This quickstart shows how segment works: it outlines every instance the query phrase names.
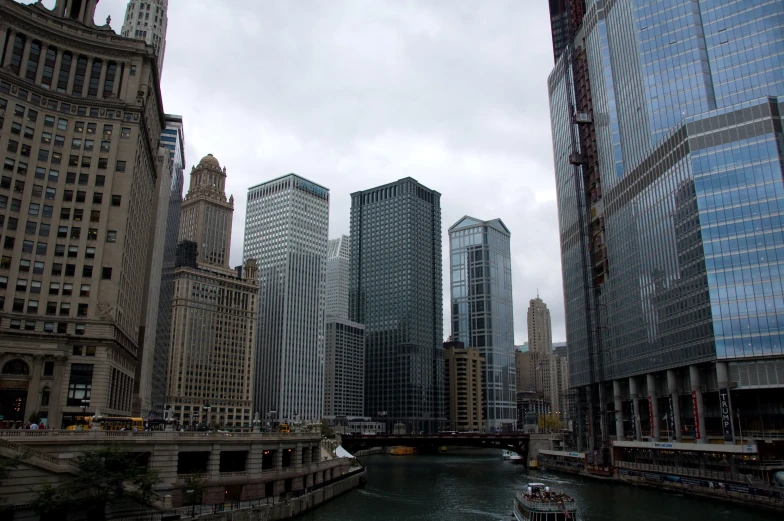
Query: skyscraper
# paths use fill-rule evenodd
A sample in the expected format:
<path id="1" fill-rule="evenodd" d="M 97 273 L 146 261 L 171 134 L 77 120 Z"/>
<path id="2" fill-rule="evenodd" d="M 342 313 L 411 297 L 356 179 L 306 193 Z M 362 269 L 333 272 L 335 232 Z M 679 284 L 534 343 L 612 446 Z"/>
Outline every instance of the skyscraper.
<path id="1" fill-rule="evenodd" d="M 171 332 L 172 305 L 174 288 L 174 274 L 181 206 L 183 198 L 185 160 L 184 151 L 184 128 L 181 116 L 166 114 L 166 127 L 162 130 L 161 145 L 170 151 L 172 173 L 168 204 L 168 216 L 166 222 L 162 272 L 160 281 L 158 315 L 155 336 L 155 350 L 152 374 L 151 403 L 153 412 L 159 417 L 163 414 L 165 399 L 165 387 Z"/>
<path id="2" fill-rule="evenodd" d="M 338 416 L 362 416 L 364 412 L 365 358 L 365 346 L 364 325 L 348 320 L 349 292 L 349 273 L 350 245 L 348 236 L 343 235 L 339 238 L 328 241 L 326 273 L 326 326 L 324 388 L 324 416 L 332 418 Z"/>
<path id="3" fill-rule="evenodd" d="M 248 194 L 244 247 L 244 259 L 257 258 L 259 265 L 259 316 L 256 355 L 258 375 L 254 395 L 255 410 L 265 419 L 314 421 L 323 417 L 324 360 L 326 285 L 326 263 L 328 236 L 329 189 L 294 174 L 289 174 L 250 188 Z"/>
<path id="4" fill-rule="evenodd" d="M 349 287 L 349 258 L 350 244 L 348 236 L 343 235 L 339 238 L 329 240 L 328 245 L 326 278 L 327 284 L 326 295 L 326 315 L 348 319 Z"/>
<path id="5" fill-rule="evenodd" d="M 143 40 L 154 48 L 157 59 L 158 76 L 162 75 L 166 44 L 166 35 L 168 23 L 167 11 L 168 7 L 168 0 L 130 0 L 127 5 L 125 17 L 121 32 L 122 36 Z"/>
<path id="6" fill-rule="evenodd" d="M 365 414 L 385 423 L 389 433 L 395 423 L 401 423 L 408 432 L 436 432 L 444 421 L 443 350 L 440 194 L 409 178 L 352 194 L 351 218 L 350 281 L 349 318 L 366 326 Z"/>
<path id="7" fill-rule="evenodd" d="M 173 274 L 174 293 L 171 302 L 171 336 L 166 384 L 165 405 L 168 416 L 186 426 L 201 424 L 222 427 L 250 427 L 252 419 L 252 399 L 255 365 L 255 349 L 258 285 L 256 260 L 247 258 L 242 268 L 230 269 L 227 261 L 222 265 L 214 261 L 215 244 L 225 245 L 225 259 L 229 258 L 229 242 L 214 242 L 210 237 L 230 237 L 231 219 L 233 215 L 233 196 L 227 200 L 225 192 L 226 171 L 210 153 L 191 171 L 189 189 L 181 208 L 182 215 L 189 215 L 188 225 L 178 246 Z M 202 255 L 198 250 L 201 245 L 208 245 L 208 255 Z"/>
<path id="8" fill-rule="evenodd" d="M 660 439 L 664 410 L 674 439 L 688 438 L 705 443 L 710 435 L 732 442 L 739 428 L 736 410 L 759 419 L 759 430 L 773 428 L 772 418 L 764 413 L 784 386 L 781 372 L 774 369 L 784 361 L 784 292 L 782 285 L 784 254 L 780 250 L 784 193 L 781 118 L 784 99 L 784 75 L 777 57 L 784 53 L 784 1 L 755 0 L 636 2 L 589 2 L 573 0 L 569 3 L 572 39 L 548 79 L 554 148 L 571 387 L 575 388 L 581 418 L 574 418 L 580 442 L 592 449 L 607 447 L 609 436 Z"/>
<path id="9" fill-rule="evenodd" d="M 557 61 L 567 45 L 570 43 L 570 23 L 568 2 L 571 0 L 549 0 L 549 4 L 551 23 L 551 31 L 554 55 L 555 61 Z"/>
<path id="10" fill-rule="evenodd" d="M 538 295 L 535 299 L 530 300 L 527 315 L 529 346 L 529 351 L 516 353 L 516 364 L 518 375 L 518 391 L 533 391 L 550 405 L 551 412 L 560 412 L 565 399 L 567 369 L 564 364 L 567 357 L 554 354 L 552 343 L 552 329 L 549 309 Z"/>
<path id="11" fill-rule="evenodd" d="M 138 331 L 145 323 L 144 279 L 153 248 L 151 202 L 156 196 L 156 180 L 168 153 L 158 145 L 164 122 L 155 56 L 144 43 L 118 36 L 106 25 L 96 26 L 93 19 L 96 1 L 72 2 L 57 0 L 51 11 L 38 2 L 27 5 L 0 0 L 0 42 L 6 42 L 0 55 L 0 148 L 6 151 L 0 194 L 3 251 L 0 266 L 0 367 L 2 375 L 15 377 L 14 387 L 0 389 L 0 406 L 6 427 L 22 421 L 37 411 L 54 429 L 72 424 L 84 413 L 130 415 L 141 348 Z"/>
<path id="12" fill-rule="evenodd" d="M 364 409 L 365 381 L 365 337 L 363 325 L 341 318 L 328 315 L 326 323 L 324 384 L 324 417 L 331 418 L 344 416 L 349 417 L 356 417 L 363 416 Z"/>
<path id="13" fill-rule="evenodd" d="M 483 397 L 484 419 L 489 430 L 513 429 L 516 419 L 516 380 L 511 265 L 510 232 L 500 219 L 484 221 L 466 215 L 449 229 L 450 247 L 451 317 L 452 337 L 468 347 L 477 348 L 484 359 Z"/>
<path id="14" fill-rule="evenodd" d="M 446 413 L 446 428 L 451 431 L 474 431 L 478 432 L 486 427 L 484 419 L 482 398 L 484 391 L 483 387 L 484 359 L 480 352 L 477 348 L 466 347 L 462 342 L 450 340 L 444 343 L 445 371 L 444 376 L 447 400 Z"/>

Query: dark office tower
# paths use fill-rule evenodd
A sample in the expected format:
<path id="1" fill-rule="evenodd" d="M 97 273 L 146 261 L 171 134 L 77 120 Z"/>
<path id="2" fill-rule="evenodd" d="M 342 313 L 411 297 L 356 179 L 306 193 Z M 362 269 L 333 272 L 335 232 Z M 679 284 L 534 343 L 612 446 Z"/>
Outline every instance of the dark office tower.
<path id="1" fill-rule="evenodd" d="M 352 194 L 351 225 L 349 319 L 366 325 L 366 343 L 365 414 L 386 423 L 388 432 L 397 424 L 402 424 L 407 432 L 436 432 L 444 421 L 443 371 L 442 272 L 440 194 L 426 187 L 409 177 L 386 185 Z"/>
<path id="2" fill-rule="evenodd" d="M 605 454 L 611 437 L 658 440 L 665 436 L 705 443 L 712 437 L 731 443 L 752 420 L 760 433 L 776 428 L 774 410 L 784 394 L 784 263 L 784 203 L 782 113 L 784 109 L 784 77 L 779 57 L 784 53 L 784 0 L 664 0 L 656 2 L 613 1 L 568 2 L 574 37 L 558 59 L 548 81 L 558 198 L 570 379 L 578 439 L 590 455 Z"/>
<path id="3" fill-rule="evenodd" d="M 568 8 L 568 0 L 549 0 L 550 15 L 551 21 L 551 28 L 554 56 L 556 62 L 569 42 L 570 28 L 570 22 Z"/>

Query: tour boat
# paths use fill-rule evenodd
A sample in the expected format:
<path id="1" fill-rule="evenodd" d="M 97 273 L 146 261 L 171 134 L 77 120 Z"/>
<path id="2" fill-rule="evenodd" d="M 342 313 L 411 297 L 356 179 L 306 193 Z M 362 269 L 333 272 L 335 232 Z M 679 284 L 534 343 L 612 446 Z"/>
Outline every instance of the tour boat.
<path id="1" fill-rule="evenodd" d="M 502 450 L 502 459 L 507 460 L 509 460 L 511 456 L 513 453 L 510 451 L 503 449 Z"/>
<path id="2" fill-rule="evenodd" d="M 416 450 L 412 447 L 402 446 L 395 446 L 390 449 L 389 453 L 392 455 L 412 455 L 416 454 Z"/>
<path id="3" fill-rule="evenodd" d="M 565 494 L 552 491 L 544 483 L 529 483 L 524 491 L 516 495 L 513 508 L 514 516 L 517 521 L 577 521 L 577 511 L 574 499 Z"/>
<path id="4" fill-rule="evenodd" d="M 519 454 L 512 452 L 509 457 L 509 460 L 513 463 L 519 464 L 524 462 L 523 458 Z"/>

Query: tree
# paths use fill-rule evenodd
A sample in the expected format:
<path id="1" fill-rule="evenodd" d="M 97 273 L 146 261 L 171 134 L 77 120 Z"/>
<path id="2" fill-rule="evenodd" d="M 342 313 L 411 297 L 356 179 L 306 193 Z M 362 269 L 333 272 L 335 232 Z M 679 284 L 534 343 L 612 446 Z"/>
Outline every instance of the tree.
<path id="1" fill-rule="evenodd" d="M 2 485 L 4 480 L 8 478 L 12 470 L 22 463 L 22 461 L 28 456 L 23 454 L 21 457 L 5 458 L 4 457 L 0 458 L 0 486 Z M 0 514 L 8 507 L 4 504 L 4 500 L 0 500 Z"/>
<path id="2" fill-rule="evenodd" d="M 153 486 L 159 482 L 157 472 L 140 464 L 133 453 L 115 446 L 108 447 L 85 453 L 77 458 L 78 472 L 73 478 L 56 486 L 44 486 L 33 501 L 33 508 L 44 518 L 59 519 L 62 513 L 77 510 L 87 511 L 87 520 L 104 520 L 107 506 L 115 503 L 125 497 L 131 497 L 145 503 L 150 502 L 154 495 Z"/>
<path id="3" fill-rule="evenodd" d="M 185 477 L 186 493 L 191 494 L 191 505 L 196 505 L 197 503 L 201 505 L 203 497 L 203 493 L 206 485 L 206 478 L 204 474 L 200 473 L 194 473 Z"/>
<path id="4" fill-rule="evenodd" d="M 41 417 L 39 411 L 35 411 L 29 416 L 28 421 L 31 423 L 35 423 L 37 424 L 41 422 Z"/>

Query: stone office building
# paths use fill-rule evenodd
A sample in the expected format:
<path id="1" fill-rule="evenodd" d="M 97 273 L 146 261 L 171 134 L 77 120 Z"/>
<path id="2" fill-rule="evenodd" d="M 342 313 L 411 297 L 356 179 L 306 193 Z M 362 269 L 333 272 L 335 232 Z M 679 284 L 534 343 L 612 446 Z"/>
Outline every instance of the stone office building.
<path id="1" fill-rule="evenodd" d="M 180 232 L 174 271 L 174 290 L 171 309 L 171 340 L 165 398 L 167 416 L 186 426 L 205 425 L 232 428 L 251 427 L 258 289 L 256 260 L 247 259 L 244 266 L 233 269 L 228 268 L 233 210 L 233 196 L 227 199 L 225 192 L 226 170 L 210 153 L 190 173 L 190 187 L 181 207 Z"/>
<path id="2" fill-rule="evenodd" d="M 159 162 L 167 153 L 158 147 L 164 120 L 154 49 L 143 42 L 118 36 L 107 24 L 99 26 L 92 21 L 97 0 L 74 1 L 58 0 L 50 11 L 41 2 L 24 5 L 8 0 L 0 0 L 0 150 L 3 156 L 0 204 L 2 258 L 0 262 L 0 404 L 5 428 L 16 425 L 38 411 L 51 427 L 65 427 L 84 413 L 130 414 L 135 370 L 140 359 L 139 328 L 144 320 L 142 283 L 151 253 L 150 204 L 157 192 Z"/>

